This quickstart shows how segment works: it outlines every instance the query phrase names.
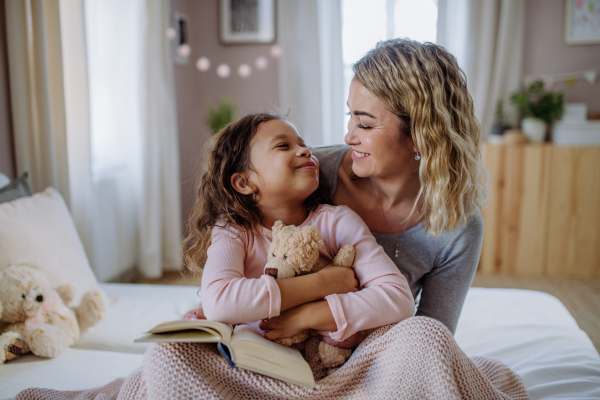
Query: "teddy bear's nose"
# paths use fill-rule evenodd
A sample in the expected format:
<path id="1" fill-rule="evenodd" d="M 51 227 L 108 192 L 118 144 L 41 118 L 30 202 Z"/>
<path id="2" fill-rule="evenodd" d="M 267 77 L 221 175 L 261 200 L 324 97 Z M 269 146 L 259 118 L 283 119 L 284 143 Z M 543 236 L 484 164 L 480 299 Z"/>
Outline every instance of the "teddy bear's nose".
<path id="1" fill-rule="evenodd" d="M 277 277 L 278 269 L 276 268 L 266 268 L 264 272 L 267 275 L 269 275 L 276 279 Z"/>
<path id="2" fill-rule="evenodd" d="M 38 295 L 36 298 L 37 303 L 38 302 L 42 302 L 43 301 L 43 297 L 42 295 Z"/>

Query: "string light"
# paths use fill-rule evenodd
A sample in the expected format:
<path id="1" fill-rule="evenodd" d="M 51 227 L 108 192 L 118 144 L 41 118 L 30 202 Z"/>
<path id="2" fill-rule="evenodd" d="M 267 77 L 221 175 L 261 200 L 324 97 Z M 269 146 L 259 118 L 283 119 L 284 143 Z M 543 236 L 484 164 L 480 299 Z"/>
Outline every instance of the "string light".
<path id="1" fill-rule="evenodd" d="M 262 70 L 266 69 L 268 66 L 268 61 L 266 57 L 260 56 L 255 61 L 255 65 L 257 69 Z"/>
<path id="2" fill-rule="evenodd" d="M 231 73 L 231 68 L 226 64 L 221 64 L 217 67 L 216 71 L 217 75 L 221 78 L 224 79 L 229 77 Z"/>
<path id="3" fill-rule="evenodd" d="M 172 40 L 175 39 L 176 35 L 176 30 L 174 28 L 170 27 L 166 29 L 166 36 L 170 39 Z"/>
<path id="4" fill-rule="evenodd" d="M 191 52 L 191 47 L 187 44 L 184 43 L 177 48 L 177 52 L 179 56 L 186 58 L 190 56 Z"/>
<path id="5" fill-rule="evenodd" d="M 196 66 L 199 71 L 205 72 L 209 70 L 210 68 L 210 60 L 206 57 L 202 57 L 198 59 L 196 63 Z"/>
<path id="6" fill-rule="evenodd" d="M 270 52 L 272 57 L 277 58 L 279 58 L 280 57 L 282 53 L 282 49 L 281 48 L 279 45 L 273 45 L 271 48 Z"/>
<path id="7" fill-rule="evenodd" d="M 244 78 L 248 78 L 251 74 L 251 67 L 247 64 L 243 64 L 238 67 L 238 73 L 240 77 Z"/>

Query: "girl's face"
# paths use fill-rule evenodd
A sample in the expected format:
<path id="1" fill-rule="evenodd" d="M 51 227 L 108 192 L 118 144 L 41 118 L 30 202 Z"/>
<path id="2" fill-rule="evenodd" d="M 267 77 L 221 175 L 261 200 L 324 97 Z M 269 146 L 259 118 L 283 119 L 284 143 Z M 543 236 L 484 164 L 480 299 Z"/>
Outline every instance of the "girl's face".
<path id="1" fill-rule="evenodd" d="M 275 119 L 260 124 L 251 144 L 250 161 L 256 173 L 249 171 L 249 182 L 257 188 L 257 200 L 261 205 L 287 204 L 303 203 L 318 187 L 319 181 L 318 168 L 319 164 L 317 158 L 313 156 L 293 126 L 286 121 Z"/>
<path id="2" fill-rule="evenodd" d="M 390 176 L 394 176 L 413 161 L 417 150 L 412 141 L 401 132 L 401 127 L 403 123 L 399 117 L 386 109 L 383 103 L 362 84 L 356 80 L 352 80 L 349 91 L 348 104 L 351 116 L 348 126 L 348 132 L 345 137 L 345 142 L 353 148 L 352 156 L 353 162 L 352 168 L 355 174 L 360 177 L 377 177 L 384 178 Z"/>

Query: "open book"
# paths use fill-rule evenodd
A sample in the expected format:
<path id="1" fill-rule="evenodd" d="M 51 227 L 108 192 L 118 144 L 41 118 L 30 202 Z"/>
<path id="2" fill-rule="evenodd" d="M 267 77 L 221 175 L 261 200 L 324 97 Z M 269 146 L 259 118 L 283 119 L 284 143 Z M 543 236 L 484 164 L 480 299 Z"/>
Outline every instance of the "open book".
<path id="1" fill-rule="evenodd" d="M 187 320 L 183 321 L 171 321 L 160 324 L 152 329 L 144 336 L 134 342 L 185 342 L 216 343 L 220 352 L 232 367 L 238 367 L 290 383 L 314 389 L 315 383 L 311 369 L 298 350 L 280 345 L 266 339 L 252 327 L 247 325 L 237 325 L 234 330 L 228 325 L 217 322 L 205 320 Z"/>

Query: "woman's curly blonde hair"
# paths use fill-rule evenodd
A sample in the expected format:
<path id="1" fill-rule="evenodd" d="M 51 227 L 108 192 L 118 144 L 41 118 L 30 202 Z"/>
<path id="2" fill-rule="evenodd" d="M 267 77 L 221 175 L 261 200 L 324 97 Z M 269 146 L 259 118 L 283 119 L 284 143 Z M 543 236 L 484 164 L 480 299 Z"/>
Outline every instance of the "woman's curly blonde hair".
<path id="1" fill-rule="evenodd" d="M 487 173 L 482 165 L 480 148 L 481 134 L 480 126 L 474 115 L 473 101 L 467 89 L 466 77 L 454 57 L 441 46 L 431 43 L 422 43 L 406 39 L 392 39 L 381 42 L 353 65 L 354 78 L 382 101 L 388 110 L 401 118 L 410 129 L 405 134 L 412 138 L 421 155 L 419 172 L 420 188 L 413 210 L 418 210 L 425 222 L 427 231 L 435 237 L 442 232 L 453 230 L 467 221 L 468 217 L 482 210 L 486 199 Z"/>

